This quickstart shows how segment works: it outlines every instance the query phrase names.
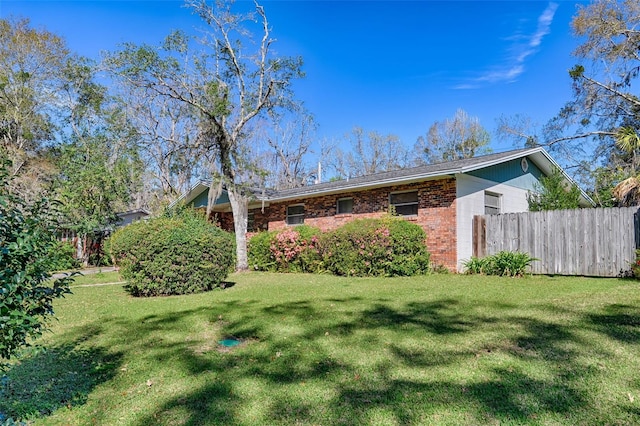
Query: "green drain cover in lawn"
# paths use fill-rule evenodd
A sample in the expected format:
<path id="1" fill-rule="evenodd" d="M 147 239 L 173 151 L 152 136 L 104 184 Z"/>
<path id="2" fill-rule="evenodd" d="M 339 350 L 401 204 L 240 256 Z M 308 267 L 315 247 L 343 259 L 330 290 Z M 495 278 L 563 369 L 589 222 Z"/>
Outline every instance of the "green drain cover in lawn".
<path id="1" fill-rule="evenodd" d="M 225 347 L 233 347 L 238 345 L 242 342 L 240 340 L 234 339 L 226 339 L 218 341 L 218 344 Z"/>

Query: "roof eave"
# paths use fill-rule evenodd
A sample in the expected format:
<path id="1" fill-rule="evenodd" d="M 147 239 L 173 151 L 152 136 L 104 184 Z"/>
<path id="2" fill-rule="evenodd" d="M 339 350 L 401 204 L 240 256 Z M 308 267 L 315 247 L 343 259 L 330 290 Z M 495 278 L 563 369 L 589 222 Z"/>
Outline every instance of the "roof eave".
<path id="1" fill-rule="evenodd" d="M 301 191 L 294 194 L 268 198 L 271 202 L 280 201 L 287 201 L 307 197 L 330 195 L 358 190 L 358 191 L 378 188 L 398 184 L 408 184 L 428 180 L 447 177 L 454 177 L 457 175 L 492 166 L 516 159 L 535 154 L 539 152 L 546 152 L 540 147 L 536 147 L 525 151 L 520 151 L 508 156 L 504 156 L 496 159 L 475 164 L 465 167 L 452 168 L 429 173 L 420 173 L 413 175 L 399 177 L 351 185 L 347 184 L 337 187 L 306 192 Z M 549 158 L 547 154 L 545 157 Z"/>
<path id="2" fill-rule="evenodd" d="M 577 184 L 574 179 L 569 176 L 566 172 L 549 154 L 545 149 L 539 148 L 538 153 L 543 156 L 546 161 L 552 166 L 546 168 L 544 164 L 540 164 L 536 160 L 536 165 L 542 169 L 548 177 L 553 171 L 555 169 L 560 170 L 564 178 L 568 181 L 569 185 L 575 185 L 579 189 L 581 196 L 581 207 L 595 207 L 596 205 L 595 201 Z M 535 156 L 534 159 L 535 162 Z"/>
<path id="3" fill-rule="evenodd" d="M 278 202 L 294 200 L 302 198 L 323 196 L 358 191 L 362 191 L 400 184 L 407 184 L 447 177 L 453 177 L 458 173 L 458 169 L 452 169 L 445 172 L 429 173 L 383 180 L 370 182 L 359 184 L 346 185 L 338 187 L 306 192 L 301 192 L 289 195 L 280 196 L 276 196 L 268 198 L 268 202 Z"/>
<path id="4" fill-rule="evenodd" d="M 168 208 L 172 208 L 177 205 L 181 203 L 187 204 L 194 200 L 196 197 L 202 193 L 202 190 L 209 188 L 210 182 L 200 181 L 192 186 L 189 190 L 181 195 L 175 200 L 169 204 Z M 198 190 L 199 186 L 202 189 Z M 197 190 L 197 194 L 195 193 Z"/>

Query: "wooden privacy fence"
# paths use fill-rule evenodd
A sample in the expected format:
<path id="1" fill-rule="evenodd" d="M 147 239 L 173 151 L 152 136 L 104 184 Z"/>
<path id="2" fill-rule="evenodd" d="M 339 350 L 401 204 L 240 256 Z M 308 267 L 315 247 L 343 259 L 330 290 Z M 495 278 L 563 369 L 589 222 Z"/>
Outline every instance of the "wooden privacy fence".
<path id="1" fill-rule="evenodd" d="M 628 274 L 640 241 L 638 207 L 620 208 L 578 209 L 475 216 L 473 226 L 473 253 L 476 258 L 494 254 L 503 250 L 528 253 L 537 260 L 532 263 L 531 273 L 537 274 L 579 275 L 609 277 L 614 277 Z"/>

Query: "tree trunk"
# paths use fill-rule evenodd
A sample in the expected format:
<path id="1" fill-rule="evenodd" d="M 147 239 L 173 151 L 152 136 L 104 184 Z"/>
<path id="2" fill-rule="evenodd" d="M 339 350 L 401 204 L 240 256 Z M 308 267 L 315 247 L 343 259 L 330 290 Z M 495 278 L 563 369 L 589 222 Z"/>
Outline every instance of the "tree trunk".
<path id="1" fill-rule="evenodd" d="M 89 255 L 89 243 L 87 234 L 77 234 L 77 238 L 76 255 L 77 259 L 82 263 L 83 267 L 88 267 Z"/>
<path id="2" fill-rule="evenodd" d="M 82 238 L 80 234 L 79 233 L 75 233 L 76 237 L 75 244 L 76 242 L 76 259 L 80 261 L 84 260 L 84 252 Z"/>
<path id="3" fill-rule="evenodd" d="M 236 242 L 236 250 L 237 262 L 236 267 L 238 271 L 244 271 L 248 270 L 247 239 L 246 235 L 247 231 L 248 205 L 249 200 L 247 196 L 243 195 L 234 188 L 227 188 L 233 216 Z"/>

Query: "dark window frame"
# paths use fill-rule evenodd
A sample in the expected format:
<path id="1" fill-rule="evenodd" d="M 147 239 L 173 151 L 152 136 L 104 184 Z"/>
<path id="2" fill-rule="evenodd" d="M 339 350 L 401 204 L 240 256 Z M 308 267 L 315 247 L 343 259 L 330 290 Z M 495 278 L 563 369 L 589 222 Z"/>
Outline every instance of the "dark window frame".
<path id="1" fill-rule="evenodd" d="M 300 225 L 304 224 L 305 214 L 304 204 L 294 204 L 286 206 L 286 215 L 285 220 L 286 224 L 291 226 Z M 291 213 L 289 209 L 299 208 L 301 207 L 302 209 L 301 213 Z M 300 221 L 297 220 L 300 219 Z"/>
<path id="2" fill-rule="evenodd" d="M 395 213 L 401 216 L 408 217 L 414 217 L 418 216 L 419 208 L 420 195 L 418 190 L 411 190 L 407 191 L 394 192 L 389 194 L 389 205 L 394 207 Z M 411 201 L 396 200 L 394 203 L 394 196 L 401 196 L 397 198 L 400 198 L 405 194 L 412 194 L 415 193 L 415 201 L 411 200 Z"/>
<path id="3" fill-rule="evenodd" d="M 353 197 L 344 197 L 346 198 L 341 198 L 337 200 L 337 204 L 336 209 L 337 214 L 352 214 L 353 212 Z M 349 208 L 349 211 L 342 211 L 341 208 L 341 202 L 345 202 L 343 201 L 351 201 Z"/>

